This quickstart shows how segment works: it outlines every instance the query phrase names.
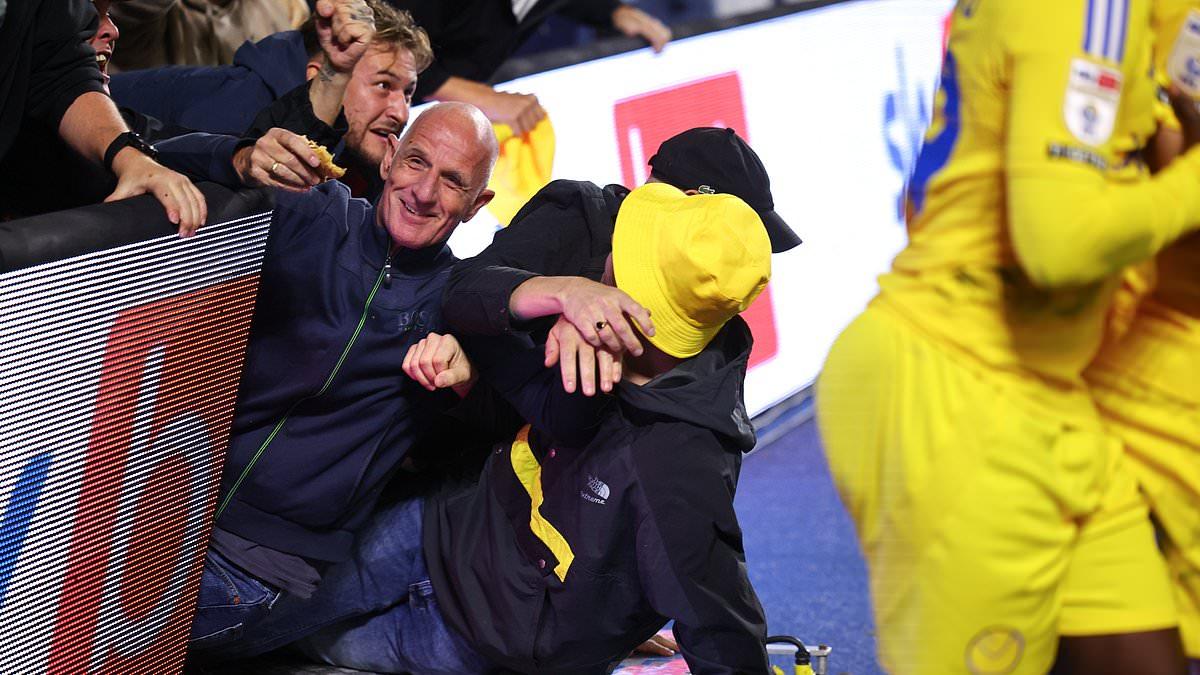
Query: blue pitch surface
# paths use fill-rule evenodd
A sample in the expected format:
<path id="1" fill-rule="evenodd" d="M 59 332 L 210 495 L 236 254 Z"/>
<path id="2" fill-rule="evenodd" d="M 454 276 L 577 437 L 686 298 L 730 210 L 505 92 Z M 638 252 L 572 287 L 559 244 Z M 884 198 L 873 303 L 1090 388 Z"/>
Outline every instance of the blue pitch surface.
<path id="1" fill-rule="evenodd" d="M 743 531 L 750 575 L 767 614 L 769 632 L 796 635 L 807 644 L 824 643 L 833 647 L 829 672 L 868 675 L 882 673 L 875 658 L 874 627 L 870 612 L 865 565 L 858 547 L 852 523 L 838 497 L 826 464 L 814 420 L 809 420 L 755 451 L 744 462 L 735 503 Z"/>

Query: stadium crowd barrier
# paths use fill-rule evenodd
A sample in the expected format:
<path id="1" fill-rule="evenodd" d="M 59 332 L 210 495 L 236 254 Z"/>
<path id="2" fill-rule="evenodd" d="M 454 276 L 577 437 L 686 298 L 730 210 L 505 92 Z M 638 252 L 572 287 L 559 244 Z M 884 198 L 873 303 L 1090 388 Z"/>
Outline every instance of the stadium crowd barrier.
<path id="1" fill-rule="evenodd" d="M 264 191 L 233 192 L 205 183 L 210 219 L 195 238 L 180 239 L 153 197 L 142 197 L 0 224 L 0 580 L 0 672 L 170 673 L 181 669 L 224 457 L 270 219 L 271 201 Z"/>

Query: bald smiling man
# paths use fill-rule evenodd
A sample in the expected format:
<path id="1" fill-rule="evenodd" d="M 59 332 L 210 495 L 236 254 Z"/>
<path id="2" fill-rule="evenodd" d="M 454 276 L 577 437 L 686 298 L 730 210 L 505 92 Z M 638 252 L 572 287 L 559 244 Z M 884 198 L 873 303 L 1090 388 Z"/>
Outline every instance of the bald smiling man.
<path id="1" fill-rule="evenodd" d="M 429 392 L 403 374 L 401 362 L 408 348 L 441 326 L 440 296 L 454 258 L 444 243 L 458 224 L 469 219 L 493 197 L 485 188 L 497 155 L 496 139 L 486 118 L 471 105 L 447 102 L 428 109 L 400 139 L 392 135 L 380 172 L 385 184 L 377 207 L 351 196 L 346 186 L 330 181 L 304 193 L 278 192 L 216 518 L 192 631 L 192 654 L 222 655 L 254 643 L 256 625 L 269 615 L 276 626 L 303 618 L 304 600 L 314 592 L 326 567 L 349 557 L 356 534 L 415 439 L 456 398 L 452 392 Z M 275 605 L 283 594 L 290 602 Z"/>

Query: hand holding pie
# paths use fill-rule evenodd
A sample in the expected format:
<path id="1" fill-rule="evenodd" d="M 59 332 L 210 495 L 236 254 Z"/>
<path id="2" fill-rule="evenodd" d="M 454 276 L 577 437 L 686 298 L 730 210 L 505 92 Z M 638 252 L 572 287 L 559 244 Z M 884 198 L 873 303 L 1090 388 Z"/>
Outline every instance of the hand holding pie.
<path id="1" fill-rule="evenodd" d="M 345 174 L 346 169 L 339 166 L 334 163 L 332 155 L 325 146 L 320 145 L 312 140 L 302 136 L 308 145 L 316 155 L 320 163 L 318 169 L 324 178 L 340 178 Z"/>

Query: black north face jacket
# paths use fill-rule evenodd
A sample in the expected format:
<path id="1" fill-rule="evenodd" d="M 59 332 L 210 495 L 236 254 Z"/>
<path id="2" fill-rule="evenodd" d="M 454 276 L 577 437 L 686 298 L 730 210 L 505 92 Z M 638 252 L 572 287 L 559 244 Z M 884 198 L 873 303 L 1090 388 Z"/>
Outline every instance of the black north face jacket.
<path id="1" fill-rule="evenodd" d="M 754 435 L 743 402 L 743 385 L 752 339 L 745 322 L 735 317 L 702 353 L 640 387 L 623 382 L 589 427 L 573 421 L 558 432 L 526 428 L 514 442 L 496 445 L 477 486 L 447 490 L 426 502 L 424 546 L 434 588 L 445 618 L 485 656 L 503 667 L 526 673 L 604 673 L 672 618 L 676 637 L 693 673 L 767 673 L 764 613 L 748 579 L 741 533 L 732 504 L 743 452 L 754 446 Z M 557 370 L 545 370 L 536 359 L 529 378 L 507 376 L 491 378 L 501 391 L 545 387 L 544 398 L 511 397 L 526 418 L 557 424 L 566 409 L 554 401 L 561 392 Z"/>

